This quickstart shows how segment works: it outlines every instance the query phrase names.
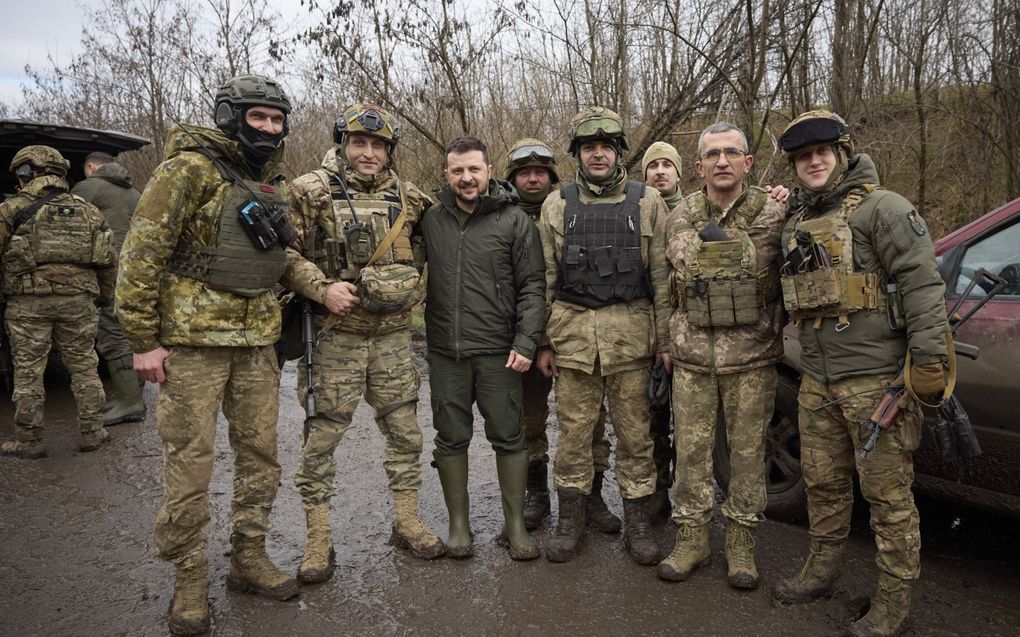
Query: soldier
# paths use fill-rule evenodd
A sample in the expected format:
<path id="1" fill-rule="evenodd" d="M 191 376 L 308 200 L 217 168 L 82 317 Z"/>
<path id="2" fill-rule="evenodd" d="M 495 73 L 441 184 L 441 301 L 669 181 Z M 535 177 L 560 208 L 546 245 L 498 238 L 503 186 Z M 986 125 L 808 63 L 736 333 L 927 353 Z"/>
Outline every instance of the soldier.
<path id="1" fill-rule="evenodd" d="M 944 285 L 936 267 L 931 238 L 924 222 L 906 199 L 880 187 L 875 165 L 867 154 L 856 154 L 853 136 L 842 118 L 828 111 L 818 110 L 802 114 L 789 124 L 778 142 L 796 172 L 798 187 L 791 199 L 793 215 L 783 232 L 783 244 L 790 253 L 782 269 L 783 299 L 792 319 L 799 324 L 803 375 L 798 399 L 802 470 L 807 490 L 811 540 L 808 557 L 800 573 L 775 585 L 773 597 L 781 603 L 802 603 L 830 595 L 842 571 L 844 547 L 850 526 L 853 497 L 852 477 L 856 468 L 863 496 L 868 500 L 877 546 L 878 585 L 868 613 L 849 627 L 855 637 L 900 635 L 908 618 L 912 583 L 919 577 L 919 519 L 910 488 L 913 480 L 912 453 L 920 443 L 922 419 L 918 401 L 940 396 L 945 386 L 943 367 L 948 355 Z M 890 429 L 882 432 L 870 453 L 866 449 L 871 420 L 886 393 L 883 388 L 894 391 L 900 412 Z"/>
<path id="2" fill-rule="evenodd" d="M 99 326 L 96 341 L 96 348 L 106 361 L 113 389 L 104 408 L 103 424 L 107 426 L 119 423 L 144 419 L 146 410 L 142 391 L 145 384 L 133 370 L 133 353 L 116 318 L 112 303 L 99 309 Z M 86 178 L 75 185 L 70 192 L 99 207 L 113 232 L 116 250 L 119 254 L 140 194 L 132 185 L 130 176 L 125 168 L 115 161 L 114 157 L 106 153 L 97 151 L 89 154 L 85 159 L 84 170 Z"/>
<path id="3" fill-rule="evenodd" d="M 240 75 L 229 80 L 215 93 L 214 120 L 219 130 L 189 125 L 174 126 L 167 135 L 166 155 L 143 192 L 124 243 L 116 293 L 118 317 L 134 353 L 134 369 L 147 381 L 161 383 L 157 408 L 157 425 L 164 451 L 164 502 L 156 518 L 155 543 L 159 556 L 177 567 L 169 623 L 172 634 L 195 635 L 209 630 L 207 541 L 203 530 L 209 520 L 208 486 L 213 466 L 217 414 L 221 407 L 229 425 L 229 441 L 234 453 L 234 488 L 231 512 L 231 555 L 227 587 L 285 601 L 299 594 L 296 581 L 275 567 L 266 555 L 265 540 L 281 473 L 277 457 L 279 367 L 273 345 L 280 335 L 280 311 L 272 290 L 287 265 L 284 247 L 295 232 L 287 220 L 280 163 L 291 104 L 278 83 L 258 75 Z"/>
<path id="4" fill-rule="evenodd" d="M 732 474 L 722 511 L 726 519 L 725 552 L 730 586 L 753 590 L 760 581 L 754 559 L 754 531 L 764 518 L 766 487 L 764 471 L 765 431 L 771 419 L 777 378 L 776 364 L 783 356 L 781 333 L 783 318 L 777 259 L 780 252 L 780 237 L 786 217 L 786 205 L 770 198 L 766 189 L 745 185 L 744 180 L 753 163 L 744 134 L 735 125 L 720 121 L 703 130 L 699 139 L 696 171 L 705 181 L 704 188 L 688 195 L 671 213 L 667 224 L 667 255 L 672 266 L 672 297 L 678 301 L 670 320 L 676 441 L 677 507 L 674 517 L 679 526 L 674 551 L 656 568 L 660 578 L 683 582 L 695 568 L 710 561 L 708 525 L 713 516 L 714 490 L 712 466 L 719 409 L 721 403 Z"/>
<path id="5" fill-rule="evenodd" d="M 306 512 L 307 540 L 297 579 L 305 583 L 328 581 L 335 565 L 329 520 L 330 500 L 335 494 L 335 450 L 347 430 L 362 395 L 375 411 L 377 424 L 386 441 L 384 461 L 395 510 L 391 541 L 424 560 L 443 555 L 444 544 L 423 525 L 418 513 L 422 435 L 416 416 L 418 377 L 411 355 L 411 309 L 421 298 L 417 292 L 422 264 L 414 261 L 409 237 L 429 199 L 416 186 L 397 177 L 392 156 L 398 140 L 398 129 L 392 114 L 373 104 L 359 103 L 346 108 L 333 126 L 333 140 L 339 145 L 326 153 L 321 168 L 293 180 L 288 191 L 289 212 L 300 239 L 288 252 L 288 263 L 283 285 L 316 303 L 318 340 L 314 354 L 313 374 L 318 415 L 308 420 L 300 463 L 295 478 Z M 303 403 L 307 390 L 307 375 L 302 361 L 297 392 Z"/>
<path id="6" fill-rule="evenodd" d="M 525 525 L 528 530 L 535 530 L 550 512 L 550 503 L 548 483 L 548 439 L 546 433 L 549 395 L 554 382 L 533 365 L 522 376 L 522 420 L 528 452 L 528 482 L 524 512 Z M 531 138 L 524 138 L 514 143 L 508 151 L 506 180 L 513 185 L 520 199 L 519 206 L 538 224 L 542 204 L 559 179 L 552 150 L 542 141 Z M 593 433 L 592 450 L 595 469 L 592 491 L 587 498 L 587 518 L 590 525 L 605 533 L 619 533 L 622 523 L 607 507 L 602 497 L 603 474 L 609 467 L 610 445 L 605 436 L 605 412 L 604 407 Z"/>
<path id="7" fill-rule="evenodd" d="M 653 443 L 653 459 L 656 469 L 656 490 L 650 497 L 647 508 L 651 519 L 657 521 L 668 519 L 671 511 L 669 489 L 673 482 L 672 462 L 675 454 L 673 442 L 670 438 L 671 409 L 668 404 L 664 406 L 651 406 L 651 435 Z M 665 142 L 659 141 L 651 144 L 642 157 L 642 171 L 646 185 L 655 188 L 663 198 L 669 211 L 673 210 L 683 197 L 679 184 L 682 162 L 675 147 Z"/>
<path id="8" fill-rule="evenodd" d="M 486 146 L 474 137 L 463 137 L 449 143 L 444 173 L 448 184 L 438 192 L 439 203 L 428 208 L 419 227 L 429 264 L 426 325 L 433 420 L 437 432 L 434 456 L 449 514 L 448 556 L 461 558 L 473 555 L 468 509 L 468 448 L 472 435 L 472 404 L 476 402 L 485 422 L 485 433 L 496 454 L 496 469 L 502 497 L 504 528 L 497 541 L 506 546 L 512 560 L 529 560 L 539 557 L 539 549 L 524 527 L 523 509 L 528 463 L 521 423 L 521 374 L 530 367 L 542 332 L 544 281 L 537 229 L 528 215 L 515 205 L 509 186 L 489 178 L 492 172 Z"/>
<path id="9" fill-rule="evenodd" d="M 25 146 L 15 154 L 9 169 L 18 178 L 19 194 L 0 204 L 0 240 L 2 295 L 6 299 L 5 324 L 10 341 L 14 368 L 15 440 L 1 443 L 0 454 L 25 458 L 46 457 L 42 434 L 45 394 L 43 378 L 52 342 L 60 350 L 63 363 L 71 375 L 71 388 L 77 404 L 81 451 L 94 451 L 110 439 L 102 424 L 103 388 L 97 372 L 98 360 L 94 348 L 98 320 L 96 302 L 102 305 L 112 302 L 115 277 L 116 254 L 111 230 L 98 209 L 68 192 L 66 177 L 70 164 L 58 151 L 48 146 Z"/>
<path id="10" fill-rule="evenodd" d="M 576 182 L 560 188 L 558 196 L 550 196 L 543 205 L 540 227 L 546 270 L 548 319 L 545 333 L 551 346 L 539 351 L 539 366 L 547 376 L 557 376 L 556 391 L 560 438 L 555 460 L 555 480 L 559 501 L 557 529 L 546 550 L 550 561 L 567 561 L 576 556 L 586 523 L 585 496 L 592 490 L 593 470 L 590 440 L 604 399 L 608 398 L 609 413 L 617 436 L 617 479 L 624 502 L 625 541 L 632 557 L 640 564 L 655 564 L 660 554 L 651 534 L 645 505 L 655 486 L 647 389 L 651 365 L 656 356 L 668 367 L 668 266 L 664 253 L 664 228 L 667 211 L 659 193 L 639 182 L 628 181 L 622 159 L 628 147 L 621 117 L 605 107 L 591 107 L 580 112 L 571 122 L 569 151 L 578 166 Z"/>

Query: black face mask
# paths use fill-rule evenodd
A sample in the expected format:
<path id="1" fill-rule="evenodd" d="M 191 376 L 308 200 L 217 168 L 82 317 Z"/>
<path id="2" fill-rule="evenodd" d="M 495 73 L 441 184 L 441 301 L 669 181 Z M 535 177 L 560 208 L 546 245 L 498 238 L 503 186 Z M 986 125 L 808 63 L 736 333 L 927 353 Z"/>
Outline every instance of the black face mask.
<path id="1" fill-rule="evenodd" d="M 269 134 L 251 127 L 247 122 L 246 117 L 242 117 L 240 130 L 238 134 L 238 139 L 241 143 L 244 154 L 249 161 L 256 165 L 264 165 L 269 158 L 277 151 L 288 131 L 286 123 L 282 132 L 278 134 Z"/>

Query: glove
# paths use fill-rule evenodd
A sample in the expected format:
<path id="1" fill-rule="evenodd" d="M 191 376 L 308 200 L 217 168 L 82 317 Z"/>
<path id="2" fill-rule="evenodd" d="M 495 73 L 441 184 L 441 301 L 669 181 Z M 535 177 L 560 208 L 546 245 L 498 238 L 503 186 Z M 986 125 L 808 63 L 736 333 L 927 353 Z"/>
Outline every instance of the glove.
<path id="1" fill-rule="evenodd" d="M 910 382 L 911 390 L 919 397 L 923 399 L 928 399 L 941 395 L 946 388 L 943 364 L 939 362 L 916 366 L 911 365 L 910 372 Z"/>
<path id="2" fill-rule="evenodd" d="M 671 374 L 667 373 L 661 359 L 657 357 L 649 377 L 648 396 L 651 406 L 659 408 L 669 406 L 671 402 Z"/>

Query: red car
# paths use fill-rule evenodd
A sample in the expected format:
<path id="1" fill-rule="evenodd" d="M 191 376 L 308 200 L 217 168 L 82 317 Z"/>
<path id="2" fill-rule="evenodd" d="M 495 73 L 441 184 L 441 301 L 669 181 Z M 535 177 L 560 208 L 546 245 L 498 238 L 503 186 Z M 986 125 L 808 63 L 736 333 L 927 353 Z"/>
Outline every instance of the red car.
<path id="1" fill-rule="evenodd" d="M 976 270 L 983 268 L 1007 281 L 1007 286 L 962 326 L 956 340 L 979 347 L 981 353 L 975 361 L 959 355 L 956 394 L 968 413 L 983 452 L 981 456 L 958 463 L 943 462 L 930 427 L 926 425 L 921 448 L 914 454 L 916 491 L 1020 519 L 1020 400 L 1020 365 L 1020 199 L 1016 199 L 935 242 L 935 251 L 947 290 L 948 307 L 954 306 L 968 286 Z M 801 474 L 799 436 L 797 428 L 797 396 L 800 374 L 800 349 L 795 329 L 788 326 L 783 335 L 787 353 L 780 369 L 774 416 L 767 433 L 766 462 L 769 517 L 803 519 L 806 515 L 806 497 Z M 729 468 L 724 428 L 720 426 L 715 455 L 716 479 L 722 488 L 728 483 Z M 959 309 L 961 315 L 988 291 L 977 285 Z"/>

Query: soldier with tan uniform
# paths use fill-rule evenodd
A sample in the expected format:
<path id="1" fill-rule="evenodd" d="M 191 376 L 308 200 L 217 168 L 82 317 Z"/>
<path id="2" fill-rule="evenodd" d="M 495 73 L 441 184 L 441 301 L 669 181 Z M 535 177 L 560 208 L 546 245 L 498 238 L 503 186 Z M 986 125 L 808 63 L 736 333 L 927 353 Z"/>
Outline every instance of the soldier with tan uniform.
<path id="1" fill-rule="evenodd" d="M 376 410 L 376 422 L 386 441 L 384 461 L 395 508 L 392 541 L 424 560 L 441 556 L 446 548 L 424 525 L 418 513 L 418 493 L 421 483 L 420 457 L 423 441 L 416 414 L 419 380 L 411 355 L 411 309 L 420 299 L 418 287 L 422 263 L 414 259 L 409 237 L 429 199 L 416 186 L 397 177 L 392 156 L 399 137 L 394 116 L 376 105 L 361 103 L 346 108 L 334 125 L 333 137 L 338 146 L 327 152 L 321 168 L 293 180 L 288 191 L 289 211 L 299 239 L 288 252 L 288 263 L 283 282 L 287 288 L 315 302 L 318 311 L 314 323 L 318 338 L 312 363 L 318 414 L 307 421 L 304 446 L 295 479 L 306 511 L 307 537 L 298 579 L 306 583 L 326 581 L 334 569 L 334 553 L 329 522 L 330 501 L 335 494 L 335 451 L 351 423 L 361 396 Z M 303 404 L 307 390 L 307 374 L 301 361 L 298 392 Z"/>
<path id="2" fill-rule="evenodd" d="M 43 378 L 51 345 L 55 343 L 71 376 L 71 388 L 77 404 L 81 451 L 93 451 L 110 438 L 102 423 L 103 388 L 97 372 L 98 359 L 94 349 L 98 320 L 96 300 L 102 305 L 112 302 L 116 260 L 113 234 L 98 208 L 69 193 L 66 177 L 70 164 L 52 147 L 36 145 L 23 148 L 16 153 L 9 167 L 21 186 L 17 195 L 0 204 L 0 272 L 2 296 L 6 301 L 5 324 L 10 340 L 14 368 L 15 440 L 0 444 L 1 454 L 26 458 L 40 458 L 47 454 L 42 438 L 45 392 Z"/>
<path id="3" fill-rule="evenodd" d="M 553 385 L 553 379 L 544 375 L 534 364 L 522 376 L 522 421 L 528 453 L 528 479 L 524 513 L 525 526 L 529 530 L 534 530 L 551 511 L 547 471 L 549 445 L 547 435 L 548 401 Z M 533 138 L 523 138 L 512 145 L 507 154 L 506 180 L 514 186 L 519 198 L 518 206 L 538 224 L 543 202 L 559 181 L 553 152 L 545 143 Z M 610 445 L 605 435 L 605 412 L 604 407 L 593 432 L 592 450 L 595 473 L 592 489 L 586 500 L 588 522 L 598 530 L 608 533 L 619 533 L 622 523 L 607 507 L 601 495 L 604 472 L 609 468 Z"/>
<path id="4" fill-rule="evenodd" d="M 177 567 L 169 624 L 172 634 L 193 635 L 208 631 L 208 557 L 204 529 L 210 518 L 208 488 L 213 467 L 217 414 L 221 408 L 228 422 L 230 444 L 234 453 L 234 485 L 231 512 L 231 554 L 227 587 L 284 601 L 299 594 L 297 583 L 271 563 L 264 544 L 281 473 L 277 458 L 277 421 L 280 372 L 274 347 L 280 336 L 280 311 L 272 290 L 286 267 L 285 248 L 295 233 L 287 220 L 280 163 L 291 103 L 277 83 L 256 74 L 233 77 L 216 92 L 214 117 L 218 130 L 189 125 L 172 127 L 166 143 L 167 157 L 156 169 L 140 200 L 124 243 L 116 293 L 118 318 L 134 351 L 134 368 L 147 381 L 161 383 L 156 420 L 164 451 L 164 503 L 156 518 L 155 543 L 160 557 Z"/>
<path id="5" fill-rule="evenodd" d="M 913 479 L 912 453 L 920 444 L 922 419 L 917 397 L 930 403 L 945 389 L 944 364 L 948 357 L 944 284 L 937 270 L 931 237 L 924 222 L 906 199 L 881 187 L 871 157 L 856 153 L 852 133 L 840 116 L 824 110 L 806 112 L 792 121 L 778 141 L 797 174 L 798 187 L 790 201 L 794 213 L 783 232 L 783 246 L 789 254 L 782 268 L 783 298 L 792 319 L 799 324 L 803 375 L 799 394 L 801 461 L 807 491 L 811 541 L 808 557 L 800 573 L 775 585 L 774 599 L 783 603 L 802 603 L 831 595 L 843 568 L 843 554 L 851 520 L 854 470 L 858 473 L 862 494 L 868 500 L 877 547 L 878 584 L 867 614 L 852 624 L 849 633 L 858 637 L 886 637 L 902 633 L 909 615 L 911 585 L 919 576 L 919 516 L 910 490 Z M 899 417 L 866 450 L 876 409 L 889 390 L 896 392 Z"/>
<path id="6" fill-rule="evenodd" d="M 780 237 L 786 217 L 786 205 L 771 198 L 765 189 L 745 185 L 744 180 L 753 163 L 744 134 L 733 124 L 720 122 L 707 127 L 700 136 L 696 171 L 705 181 L 704 188 L 689 195 L 671 212 L 667 226 L 667 255 L 672 266 L 672 295 L 676 303 L 671 320 L 677 482 L 675 519 L 679 526 L 674 551 L 656 568 L 659 578 L 684 581 L 694 569 L 710 561 L 709 528 L 714 506 L 713 456 L 719 407 L 721 403 L 732 474 L 722 511 L 726 519 L 725 552 L 730 586 L 753 590 L 760 580 L 754 559 L 754 531 L 764 518 L 766 487 L 764 471 L 765 432 L 772 415 L 777 377 L 776 364 L 783 356 L 781 333 L 783 318 L 777 259 L 780 253 Z"/>
<path id="7" fill-rule="evenodd" d="M 133 353 L 117 320 L 112 303 L 101 308 L 99 312 L 99 326 L 96 339 L 96 349 L 106 362 L 113 389 L 104 408 L 103 424 L 107 426 L 123 422 L 143 420 L 146 414 L 146 407 L 143 398 L 144 383 L 133 370 Z M 113 232 L 116 250 L 119 254 L 140 194 L 132 185 L 130 176 L 125 168 L 115 161 L 115 157 L 99 151 L 88 154 L 84 166 L 85 179 L 75 184 L 71 192 L 99 208 Z"/>
<path id="8" fill-rule="evenodd" d="M 544 373 L 557 376 L 556 391 L 560 438 L 555 460 L 555 481 L 559 498 L 559 516 L 555 535 L 548 544 L 547 557 L 552 561 L 568 561 L 576 555 L 586 522 L 585 497 L 591 490 L 594 473 L 590 440 L 604 399 L 608 399 L 609 412 L 617 437 L 616 476 L 624 502 L 625 541 L 632 557 L 640 564 L 655 564 L 660 552 L 651 534 L 645 506 L 655 487 L 647 389 L 652 362 L 658 356 L 668 366 L 668 263 L 664 255 L 666 207 L 657 191 L 628 180 L 621 158 L 628 147 L 621 116 L 604 107 L 591 107 L 580 112 L 571 122 L 570 151 L 578 166 L 576 182 L 563 187 L 543 204 L 540 229 L 546 266 L 548 317 L 545 334 L 551 347 L 540 349 L 537 360 Z"/>

